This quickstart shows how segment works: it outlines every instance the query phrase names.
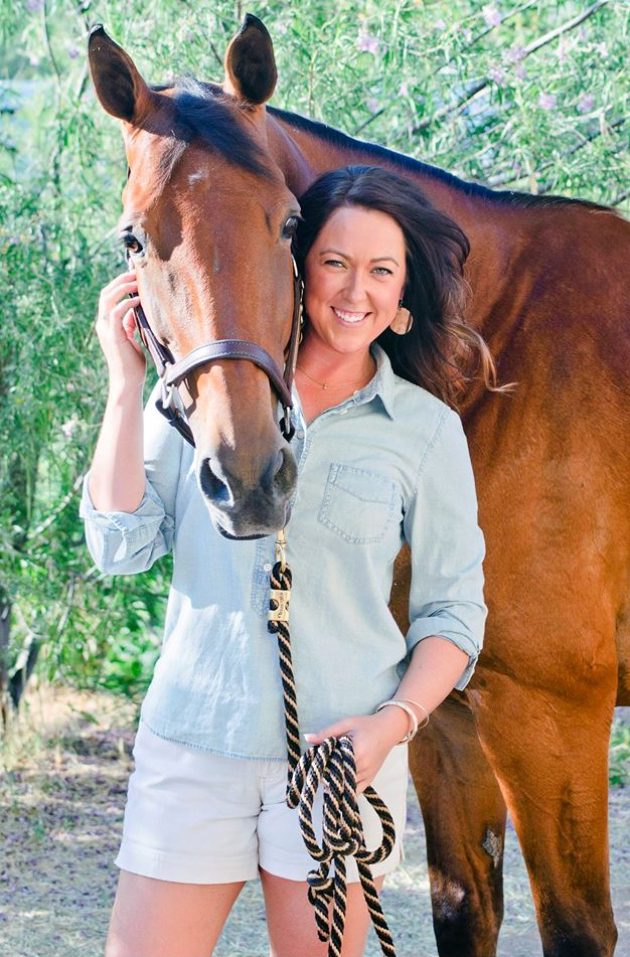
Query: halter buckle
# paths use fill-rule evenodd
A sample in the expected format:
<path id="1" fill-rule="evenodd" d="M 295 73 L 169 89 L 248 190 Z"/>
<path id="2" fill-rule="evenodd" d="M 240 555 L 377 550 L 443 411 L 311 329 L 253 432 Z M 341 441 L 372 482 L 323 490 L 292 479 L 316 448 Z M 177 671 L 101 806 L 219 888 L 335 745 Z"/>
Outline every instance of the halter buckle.
<path id="1" fill-rule="evenodd" d="M 162 396 L 161 398 L 162 406 L 165 410 L 171 409 L 176 412 L 174 398 L 175 386 L 166 384 L 164 377 L 160 377 Z"/>

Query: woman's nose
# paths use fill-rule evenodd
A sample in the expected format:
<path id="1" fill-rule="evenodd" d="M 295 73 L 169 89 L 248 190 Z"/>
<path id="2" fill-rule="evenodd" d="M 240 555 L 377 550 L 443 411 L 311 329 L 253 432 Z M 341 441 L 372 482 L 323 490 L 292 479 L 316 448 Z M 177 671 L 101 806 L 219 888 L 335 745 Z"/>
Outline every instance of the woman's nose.
<path id="1" fill-rule="evenodd" d="M 366 295 L 365 284 L 363 277 L 358 270 L 354 270 L 348 273 L 345 291 L 345 293 L 349 301 L 353 303 L 357 303 L 364 299 Z"/>

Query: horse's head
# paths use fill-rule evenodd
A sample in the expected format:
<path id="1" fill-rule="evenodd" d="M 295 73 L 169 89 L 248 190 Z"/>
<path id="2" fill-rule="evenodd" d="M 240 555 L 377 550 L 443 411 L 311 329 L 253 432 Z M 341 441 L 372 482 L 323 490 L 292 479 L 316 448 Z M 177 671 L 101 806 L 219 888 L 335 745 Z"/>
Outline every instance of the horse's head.
<path id="1" fill-rule="evenodd" d="M 128 54 L 99 27 L 92 31 L 89 44 L 90 67 L 97 94 L 105 110 L 122 121 L 129 176 L 124 190 L 120 237 L 137 272 L 142 307 L 157 338 L 180 360 L 201 345 L 218 340 L 247 340 L 260 346 L 282 370 L 294 313 L 291 242 L 299 206 L 265 147 L 264 104 L 275 87 L 276 71 L 271 41 L 260 21 L 248 16 L 227 52 L 225 88 L 186 80 L 165 88 L 148 87 Z M 284 526 L 297 473 L 294 459 L 279 429 L 277 396 L 264 369 L 247 358 L 207 361 L 186 375 L 179 390 L 195 441 L 197 478 L 216 526 L 223 534 L 239 538 L 266 535 Z"/>

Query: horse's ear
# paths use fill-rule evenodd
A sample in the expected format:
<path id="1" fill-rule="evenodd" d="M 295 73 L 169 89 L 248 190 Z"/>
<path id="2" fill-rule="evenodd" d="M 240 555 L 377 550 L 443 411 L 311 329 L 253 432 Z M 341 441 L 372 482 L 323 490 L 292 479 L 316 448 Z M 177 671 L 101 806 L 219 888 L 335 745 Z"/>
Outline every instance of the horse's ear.
<path id="1" fill-rule="evenodd" d="M 151 92 L 129 55 L 107 35 L 102 25 L 97 24 L 90 31 L 88 45 L 88 56 L 91 75 L 98 98 L 105 110 L 116 118 L 132 123 L 142 117 L 148 110 L 152 97 Z"/>
<path id="2" fill-rule="evenodd" d="M 247 103 L 257 106 L 267 101 L 273 93 L 277 80 L 277 71 L 271 38 L 264 24 L 255 16 L 248 13 L 244 18 L 241 28 L 232 40 L 228 48 L 225 59 L 226 76 L 224 86 L 226 92 Z"/>

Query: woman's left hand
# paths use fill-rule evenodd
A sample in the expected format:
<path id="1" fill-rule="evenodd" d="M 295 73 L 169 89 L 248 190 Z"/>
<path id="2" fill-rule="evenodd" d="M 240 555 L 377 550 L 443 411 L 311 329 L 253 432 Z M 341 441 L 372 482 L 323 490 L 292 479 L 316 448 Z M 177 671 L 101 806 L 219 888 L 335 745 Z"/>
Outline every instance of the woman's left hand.
<path id="1" fill-rule="evenodd" d="M 342 719 L 316 733 L 305 734 L 304 737 L 309 745 L 321 744 L 326 738 L 347 736 L 352 739 L 355 758 L 357 779 L 357 791 L 362 792 L 370 785 L 392 748 L 404 737 L 408 730 L 408 718 L 404 711 L 395 707 L 387 707 L 372 715 L 354 716 Z"/>

